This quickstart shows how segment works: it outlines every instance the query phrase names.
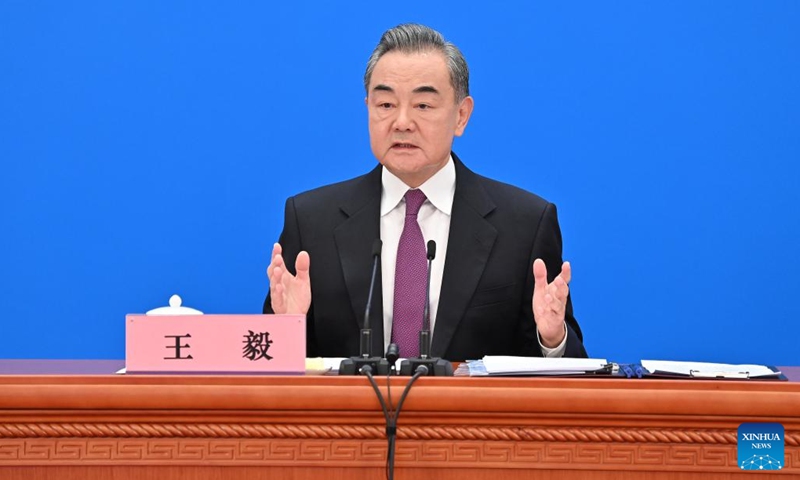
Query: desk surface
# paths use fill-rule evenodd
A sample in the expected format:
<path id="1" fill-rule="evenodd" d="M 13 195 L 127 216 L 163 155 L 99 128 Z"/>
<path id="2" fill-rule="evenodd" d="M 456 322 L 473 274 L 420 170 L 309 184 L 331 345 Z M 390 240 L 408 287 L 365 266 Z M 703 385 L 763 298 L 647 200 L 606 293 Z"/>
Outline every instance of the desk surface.
<path id="1" fill-rule="evenodd" d="M 58 360 L 0 359 L 0 375 L 95 375 L 112 374 L 125 366 L 125 360 Z M 800 382 L 800 366 L 787 367 L 778 367 L 790 381 Z"/>
<path id="2" fill-rule="evenodd" d="M 52 361 L 0 360 L 0 478 L 48 478 L 45 472 L 58 472 L 57 478 L 93 478 L 93 474 L 129 478 L 190 474 L 196 478 L 222 478 L 220 469 L 261 479 L 267 474 L 295 478 L 382 478 L 386 450 L 384 420 L 378 400 L 365 378 L 304 376 L 111 375 L 123 365 L 121 361 Z M 421 378 L 411 391 L 398 424 L 397 478 L 473 479 L 502 473 L 503 478 L 570 478 L 726 478 L 741 472 L 736 465 L 736 429 L 743 422 L 779 422 L 785 426 L 786 452 L 783 474 L 800 473 L 800 367 L 780 368 L 792 381 L 619 379 L 615 378 Z M 394 377 L 389 383 L 395 404 L 407 379 Z M 384 396 L 388 394 L 386 378 L 377 379 Z"/>

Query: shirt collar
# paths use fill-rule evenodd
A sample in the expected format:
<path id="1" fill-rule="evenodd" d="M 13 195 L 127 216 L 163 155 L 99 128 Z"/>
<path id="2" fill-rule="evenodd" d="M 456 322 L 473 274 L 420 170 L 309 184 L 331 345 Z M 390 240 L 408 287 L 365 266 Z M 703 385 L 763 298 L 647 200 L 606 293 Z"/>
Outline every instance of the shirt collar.
<path id="1" fill-rule="evenodd" d="M 419 187 L 434 207 L 447 215 L 451 214 L 455 188 L 456 175 L 454 163 L 450 155 L 446 165 Z M 383 167 L 382 177 L 381 216 L 385 215 L 397 207 L 407 191 L 409 187 L 387 169 Z"/>

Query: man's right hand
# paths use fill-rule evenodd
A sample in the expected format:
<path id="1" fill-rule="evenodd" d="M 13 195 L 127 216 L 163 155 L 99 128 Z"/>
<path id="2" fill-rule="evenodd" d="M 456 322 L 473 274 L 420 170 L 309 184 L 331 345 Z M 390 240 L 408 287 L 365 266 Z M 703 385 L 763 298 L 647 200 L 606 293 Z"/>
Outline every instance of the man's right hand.
<path id="1" fill-rule="evenodd" d="M 270 294 L 272 310 L 277 314 L 306 314 L 310 308 L 311 298 L 311 290 L 309 270 L 310 266 L 310 258 L 307 252 L 301 251 L 297 256 L 295 263 L 296 275 L 292 275 L 286 268 L 280 244 L 275 243 L 273 248 L 271 262 L 267 270 L 267 274 L 270 282 Z"/>

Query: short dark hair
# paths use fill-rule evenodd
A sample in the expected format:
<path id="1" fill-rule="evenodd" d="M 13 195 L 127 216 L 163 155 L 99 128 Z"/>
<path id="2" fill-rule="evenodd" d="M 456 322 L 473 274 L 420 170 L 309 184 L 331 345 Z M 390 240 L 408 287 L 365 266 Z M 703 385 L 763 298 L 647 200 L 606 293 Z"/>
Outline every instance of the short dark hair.
<path id="1" fill-rule="evenodd" d="M 469 95 L 469 71 L 465 58 L 459 49 L 453 44 L 445 40 L 440 33 L 424 25 L 410 23 L 399 25 L 384 32 L 378 44 L 373 51 L 368 61 L 364 79 L 365 90 L 369 95 L 369 86 L 374 69 L 379 59 L 388 52 L 395 50 L 405 53 L 419 53 L 433 50 L 441 52 L 445 57 L 449 72 L 451 85 L 455 91 L 456 101 L 459 102 Z"/>

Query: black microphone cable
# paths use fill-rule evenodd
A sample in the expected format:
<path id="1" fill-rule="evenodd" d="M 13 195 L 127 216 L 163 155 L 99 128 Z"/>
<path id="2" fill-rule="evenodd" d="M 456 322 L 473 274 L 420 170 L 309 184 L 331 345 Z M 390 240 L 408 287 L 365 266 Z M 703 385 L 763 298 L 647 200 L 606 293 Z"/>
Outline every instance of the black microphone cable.
<path id="1" fill-rule="evenodd" d="M 428 374 L 428 368 L 424 365 L 418 366 L 416 371 L 407 384 L 401 396 L 396 410 L 392 416 L 395 428 L 404 402 L 407 396 L 416 380 L 420 377 Z"/>
<path id="2" fill-rule="evenodd" d="M 388 406 L 372 374 L 372 368 L 368 364 L 361 367 L 360 372 L 367 377 L 380 403 L 386 424 L 387 446 L 386 476 L 388 480 L 394 480 L 394 468 L 397 428 L 397 422 L 406 398 L 410 392 L 411 388 L 418 378 L 428 374 L 428 368 L 424 365 L 419 366 L 405 387 L 395 410 L 391 398 L 391 376 L 392 372 L 396 372 L 395 365 L 398 355 L 396 345 L 392 344 L 387 351 L 387 355 L 390 365 L 389 373 L 387 375 L 387 388 Z"/>
<path id="3" fill-rule="evenodd" d="M 379 401 L 385 419 L 387 442 L 387 458 L 385 470 L 386 476 L 388 480 L 393 480 L 394 476 L 394 453 L 396 441 L 396 423 L 395 419 L 394 408 L 391 397 L 391 377 L 392 373 L 396 373 L 396 369 L 395 365 L 399 355 L 398 349 L 396 344 L 391 344 L 387 350 L 386 355 L 389 365 L 387 376 L 387 388 L 388 406 L 372 373 L 372 367 L 369 365 L 363 365 L 360 369 L 360 373 L 367 377 Z M 401 402 L 401 404 L 406 393 L 404 392 Z"/>
<path id="4" fill-rule="evenodd" d="M 360 372 L 366 376 L 373 390 L 375 390 L 375 395 L 380 403 L 383 411 L 383 417 L 386 422 L 386 436 L 389 440 L 389 451 L 391 452 L 392 446 L 392 438 L 394 437 L 394 433 L 390 434 L 390 425 L 393 425 L 391 411 L 386 407 L 386 403 L 375 379 L 372 375 L 372 367 L 365 365 L 361 367 Z M 394 477 L 394 459 L 390 456 L 391 453 L 386 453 L 386 477 L 390 480 Z M 390 457 L 392 460 L 391 469 L 389 464 Z"/>
<path id="5" fill-rule="evenodd" d="M 390 343 L 385 356 L 389 364 L 389 368 L 387 372 L 387 391 L 388 409 L 389 413 L 386 426 L 387 444 L 387 455 L 385 471 L 387 480 L 393 480 L 394 476 L 394 455 L 396 439 L 396 422 L 391 421 L 394 416 L 394 407 L 391 394 L 391 375 L 397 375 L 396 364 L 399 357 L 399 350 L 397 344 Z"/>
<path id="6" fill-rule="evenodd" d="M 419 365 L 404 389 L 395 411 L 394 408 L 389 416 L 390 423 L 387 427 L 387 436 L 389 442 L 387 456 L 387 476 L 388 480 L 394 480 L 394 465 L 396 441 L 397 423 L 404 403 L 413 385 L 419 377 L 427 375 L 429 369 L 424 365 Z"/>
<path id="7" fill-rule="evenodd" d="M 396 429 L 393 425 L 394 409 L 391 393 L 391 374 L 396 371 L 394 365 L 390 365 L 390 369 L 387 375 L 387 398 L 389 409 L 389 415 L 387 419 L 386 429 L 387 443 L 386 474 L 386 478 L 389 480 L 393 480 L 394 474 L 394 448 L 396 437 Z"/>
<path id="8" fill-rule="evenodd" d="M 366 375 L 377 396 L 381 406 L 384 416 L 387 421 L 389 420 L 389 412 L 386 403 L 372 374 L 372 367 L 368 365 L 364 365 L 361 369 L 362 374 Z"/>

